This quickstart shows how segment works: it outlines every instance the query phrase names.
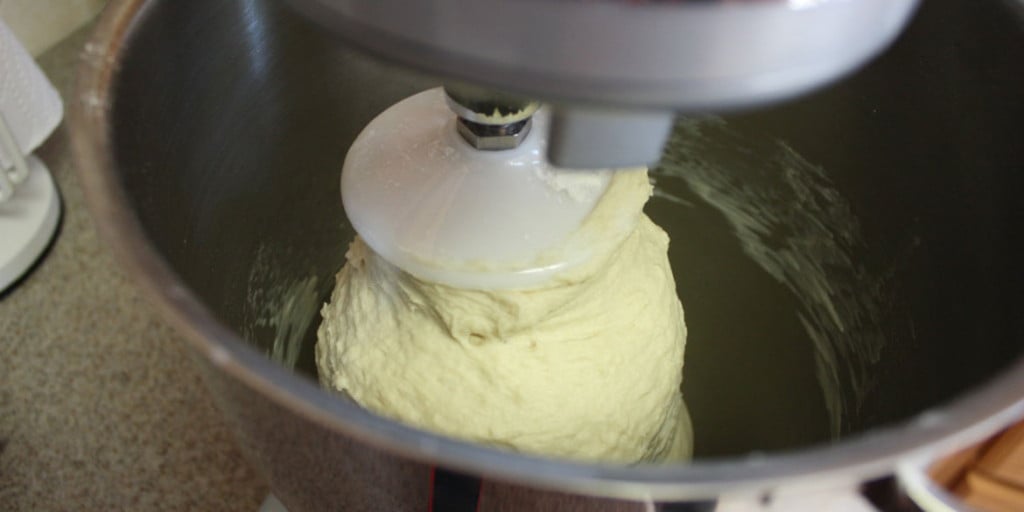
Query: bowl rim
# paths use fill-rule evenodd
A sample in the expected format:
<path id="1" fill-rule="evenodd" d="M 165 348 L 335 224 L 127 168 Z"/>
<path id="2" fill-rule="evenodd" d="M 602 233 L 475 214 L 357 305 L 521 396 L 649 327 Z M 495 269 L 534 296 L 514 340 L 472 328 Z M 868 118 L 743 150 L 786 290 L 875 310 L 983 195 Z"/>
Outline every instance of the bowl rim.
<path id="1" fill-rule="evenodd" d="M 69 124 L 73 157 L 89 207 L 101 236 L 125 271 L 159 312 L 213 367 L 310 422 L 401 457 L 530 486 L 597 496 L 650 501 L 708 499 L 730 492 L 766 492 L 801 481 L 802 487 L 812 480 L 819 487 L 852 486 L 871 478 L 888 475 L 909 460 L 930 460 L 984 438 L 1024 416 L 1024 358 L 1019 358 L 997 376 L 941 407 L 926 410 L 905 421 L 879 427 L 830 444 L 821 444 L 781 453 L 749 455 L 731 458 L 698 460 L 684 464 L 630 466 L 580 463 L 511 453 L 426 432 L 380 417 L 329 393 L 310 381 L 271 361 L 214 317 L 150 244 L 122 189 L 112 144 L 110 117 L 124 50 L 129 46 L 132 34 L 140 29 L 156 0 L 114 0 L 108 4 L 81 56 L 74 95 L 69 100 Z"/>

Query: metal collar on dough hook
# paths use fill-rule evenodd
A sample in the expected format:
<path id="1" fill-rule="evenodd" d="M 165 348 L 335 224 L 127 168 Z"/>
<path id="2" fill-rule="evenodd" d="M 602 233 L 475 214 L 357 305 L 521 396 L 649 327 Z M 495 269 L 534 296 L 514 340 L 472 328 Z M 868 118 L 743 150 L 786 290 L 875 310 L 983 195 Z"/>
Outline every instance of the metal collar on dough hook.
<path id="1" fill-rule="evenodd" d="M 513 149 L 519 146 L 529 133 L 532 126 L 532 116 L 539 108 L 540 103 L 468 86 L 446 85 L 444 89 L 448 106 L 458 117 L 456 125 L 458 133 L 471 145 L 478 150 L 498 150 Z"/>

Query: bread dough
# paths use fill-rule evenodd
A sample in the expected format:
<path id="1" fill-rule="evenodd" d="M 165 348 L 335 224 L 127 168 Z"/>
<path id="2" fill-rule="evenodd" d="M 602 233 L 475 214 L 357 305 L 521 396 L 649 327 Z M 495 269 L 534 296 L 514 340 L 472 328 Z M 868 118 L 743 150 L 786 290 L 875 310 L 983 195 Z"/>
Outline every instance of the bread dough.
<path id="1" fill-rule="evenodd" d="M 579 460 L 629 463 L 680 460 L 690 456 L 692 437 L 689 419 L 680 391 L 686 330 L 667 255 L 668 236 L 641 211 L 652 191 L 645 170 L 617 171 L 599 202 L 567 244 L 588 243 L 600 251 L 585 264 L 564 271 L 543 287 L 525 290 L 486 291 L 458 289 L 419 280 L 380 258 L 358 237 L 351 245 L 330 302 L 323 307 L 316 357 L 322 385 L 345 393 L 367 409 L 403 423 L 450 436 L 526 453 Z M 625 209 L 636 212 L 622 221 Z"/>

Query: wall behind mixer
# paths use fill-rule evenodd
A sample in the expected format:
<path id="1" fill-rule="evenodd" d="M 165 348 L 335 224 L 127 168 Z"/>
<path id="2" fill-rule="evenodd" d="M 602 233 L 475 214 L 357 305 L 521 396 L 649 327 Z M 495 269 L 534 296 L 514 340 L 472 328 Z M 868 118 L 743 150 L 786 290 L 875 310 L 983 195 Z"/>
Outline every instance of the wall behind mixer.
<path id="1" fill-rule="evenodd" d="M 1021 161 L 1020 104 L 1004 103 L 1024 87 L 1021 76 L 1001 75 L 981 86 L 963 79 L 983 64 L 994 73 L 1009 73 L 1024 57 L 1009 41 L 1014 28 L 992 8 L 978 5 L 970 18 L 961 16 L 963 4 L 935 0 L 910 27 L 904 43 L 847 82 L 787 104 L 747 114 L 683 119 L 676 129 L 677 145 L 653 174 L 660 188 L 648 211 L 672 236 L 671 256 L 691 332 L 684 386 L 695 424 L 697 457 L 795 448 L 828 441 L 917 413 L 977 384 L 1021 352 L 1012 335 L 1022 327 L 1014 314 L 1022 306 L 1006 278 L 1015 220 L 1008 216 L 1016 199 L 994 184 L 1004 162 Z M 328 294 L 352 233 L 338 201 L 338 174 L 349 143 L 373 116 L 399 99 L 440 82 L 363 56 L 274 1 L 231 1 L 181 7 L 171 2 L 156 3 L 148 14 L 162 20 L 136 35 L 136 51 L 126 56 L 114 112 L 119 165 L 134 172 L 122 177 L 148 236 L 180 276 L 225 323 L 268 354 L 275 353 L 307 372 L 318 306 Z M 793 261 L 818 261 L 835 315 L 807 298 L 802 272 L 789 272 Z M 741 214 L 758 192 L 767 227 L 756 246 L 741 237 Z M 1000 54 L 985 52 L 970 43 L 979 35 L 1007 43 Z M 292 304 L 293 318 L 271 318 L 284 304 Z M 816 232 L 787 221 L 822 220 Z M 687 174 L 687 167 L 701 164 L 707 175 Z M 957 28 L 933 34 L 932 27 L 952 24 Z M 146 58 L 155 53 L 170 58 L 159 63 Z M 958 55 L 938 66 L 938 55 Z"/>

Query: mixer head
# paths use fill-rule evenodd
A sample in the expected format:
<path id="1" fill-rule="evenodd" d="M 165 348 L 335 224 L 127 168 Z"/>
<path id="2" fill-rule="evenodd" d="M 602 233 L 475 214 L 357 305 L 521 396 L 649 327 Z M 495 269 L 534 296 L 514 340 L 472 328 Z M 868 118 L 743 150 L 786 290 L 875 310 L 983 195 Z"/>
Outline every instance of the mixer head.
<path id="1" fill-rule="evenodd" d="M 458 128 L 469 141 L 508 144 L 531 125 L 520 116 L 506 123 L 499 119 L 484 123 L 476 119 L 489 106 L 498 106 L 498 112 L 513 111 L 538 99 L 554 103 L 547 157 L 555 166 L 575 168 L 611 168 L 650 164 L 658 160 L 675 114 L 727 110 L 756 106 L 802 94 L 844 76 L 884 49 L 900 32 L 917 5 L 917 0 L 752 0 L 748 1 L 504 0 L 436 0 L 417 2 L 398 0 L 288 0 L 293 6 L 351 43 L 398 63 L 437 74 L 458 85 L 448 87 L 449 99 L 465 123 Z M 497 134 L 480 138 L 479 133 Z"/>

